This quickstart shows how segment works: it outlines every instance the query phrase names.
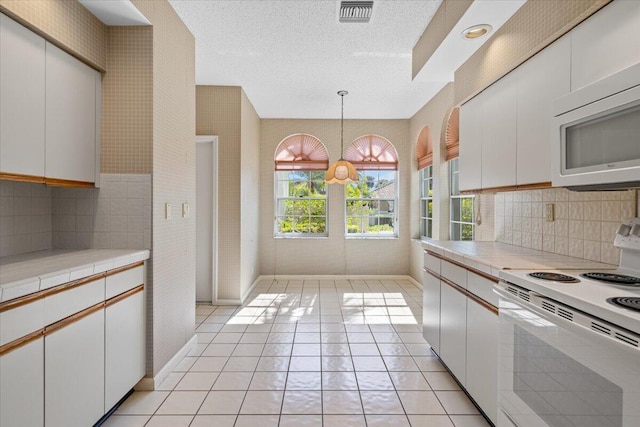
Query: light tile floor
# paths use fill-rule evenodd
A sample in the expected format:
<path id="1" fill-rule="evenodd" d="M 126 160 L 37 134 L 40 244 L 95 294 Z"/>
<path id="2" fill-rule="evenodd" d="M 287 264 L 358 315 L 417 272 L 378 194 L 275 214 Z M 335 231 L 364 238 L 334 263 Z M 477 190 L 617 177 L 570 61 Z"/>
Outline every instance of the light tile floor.
<path id="1" fill-rule="evenodd" d="M 197 348 L 183 360 L 156 391 L 133 393 L 106 422 L 105 427 L 171 426 L 262 427 L 362 427 L 401 427 L 476 427 L 488 424 L 430 350 L 421 333 L 422 315 L 422 292 L 409 281 L 393 280 L 310 280 L 268 280 L 260 281 L 243 307 L 197 305 L 196 312 Z"/>

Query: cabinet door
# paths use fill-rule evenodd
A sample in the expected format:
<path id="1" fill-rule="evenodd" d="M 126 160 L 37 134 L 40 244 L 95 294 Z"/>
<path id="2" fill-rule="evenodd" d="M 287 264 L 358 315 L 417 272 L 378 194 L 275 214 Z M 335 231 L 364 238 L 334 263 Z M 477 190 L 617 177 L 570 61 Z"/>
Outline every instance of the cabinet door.
<path id="1" fill-rule="evenodd" d="M 0 15 L 0 172 L 39 176 L 44 176 L 45 162 L 45 40 L 1 13 Z"/>
<path id="2" fill-rule="evenodd" d="M 551 137 L 552 133 L 551 124 L 551 109 L 552 103 L 555 99 L 568 93 L 570 89 L 570 39 L 565 36 L 554 43 L 532 58 L 516 70 L 517 91 L 517 185 L 551 181 Z"/>
<path id="3" fill-rule="evenodd" d="M 440 291 L 441 285 L 439 279 L 426 272 L 423 275 L 423 335 L 433 350 L 440 355 Z"/>
<path id="4" fill-rule="evenodd" d="M 145 374 L 145 331 L 144 292 L 139 292 L 106 308 L 105 317 L 105 408 L 108 412 Z"/>
<path id="5" fill-rule="evenodd" d="M 441 311 L 440 334 L 440 356 L 452 372 L 463 385 L 465 384 L 466 356 L 466 296 L 449 285 L 442 283 L 441 288 Z"/>
<path id="6" fill-rule="evenodd" d="M 47 427 L 92 426 L 104 415 L 104 349 L 104 310 L 102 309 L 62 328 L 45 337 L 45 423 Z"/>
<path id="7" fill-rule="evenodd" d="M 45 177 L 88 182 L 94 182 L 96 170 L 96 86 L 97 72 L 48 42 L 46 48 L 46 154 Z"/>
<path id="8" fill-rule="evenodd" d="M 5 427 L 44 426 L 43 404 L 44 400 L 44 360 L 43 337 L 14 350 L 0 357 L 0 426 Z"/>
<path id="9" fill-rule="evenodd" d="M 481 152 L 482 166 L 481 180 L 483 188 L 490 188 L 516 185 L 516 86 L 514 73 L 511 73 L 489 87 L 479 96 L 483 99 L 482 116 L 482 148 Z"/>
<path id="10" fill-rule="evenodd" d="M 497 397 L 498 393 L 497 378 L 498 354 L 498 316 L 469 298 L 467 304 L 467 336 L 466 379 L 465 388 L 495 425 L 497 421 Z"/>
<path id="11" fill-rule="evenodd" d="M 640 1 L 614 1 L 572 30 L 570 34 L 571 40 L 571 91 L 574 91 L 623 69 L 640 62 L 640 38 L 637 33 L 640 26 Z"/>
<path id="12" fill-rule="evenodd" d="M 481 189 L 482 187 L 482 94 L 481 94 L 460 107 L 460 150 L 459 159 L 460 179 L 459 186 L 461 191 Z"/>

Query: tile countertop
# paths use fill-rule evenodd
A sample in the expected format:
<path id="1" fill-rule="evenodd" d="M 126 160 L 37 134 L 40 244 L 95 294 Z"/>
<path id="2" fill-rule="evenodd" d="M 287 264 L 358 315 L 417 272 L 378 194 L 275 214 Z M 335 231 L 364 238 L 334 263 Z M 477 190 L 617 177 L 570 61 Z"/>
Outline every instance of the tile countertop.
<path id="1" fill-rule="evenodd" d="M 429 239 L 423 239 L 421 243 L 424 249 L 431 251 L 448 258 L 491 275 L 497 278 L 500 270 L 508 269 L 541 270 L 569 269 L 580 270 L 601 270 L 614 269 L 619 266 L 531 249 L 495 242 L 457 241 L 440 241 Z"/>
<path id="2" fill-rule="evenodd" d="M 136 262 L 149 259 L 149 250 L 90 250 L 47 250 L 0 258 L 0 302 L 9 300 L 71 281 L 86 277 Z"/>

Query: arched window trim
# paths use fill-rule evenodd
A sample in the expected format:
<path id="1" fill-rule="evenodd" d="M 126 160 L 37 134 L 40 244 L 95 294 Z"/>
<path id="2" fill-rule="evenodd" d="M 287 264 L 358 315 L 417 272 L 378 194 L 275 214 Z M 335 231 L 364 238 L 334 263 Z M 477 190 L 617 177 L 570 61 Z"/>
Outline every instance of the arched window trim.
<path id="1" fill-rule="evenodd" d="M 454 107 L 445 118 L 445 122 L 443 129 L 442 140 L 446 147 L 446 161 L 459 157 L 459 107 Z"/>
<path id="2" fill-rule="evenodd" d="M 275 163 L 275 171 L 306 170 L 326 170 L 329 165 L 329 159 L 327 150 L 323 143 L 317 138 L 312 135 L 301 133 L 288 136 L 281 141 L 276 148 L 274 157 Z"/>
<path id="3" fill-rule="evenodd" d="M 418 171 L 432 165 L 433 163 L 433 143 L 430 130 L 430 127 L 426 124 L 419 133 L 416 145 L 416 154 L 418 165 Z"/>
<path id="4" fill-rule="evenodd" d="M 345 155 L 345 159 L 352 163 L 357 170 L 397 170 L 398 166 L 398 155 L 396 150 L 392 143 L 385 138 L 378 135 L 371 134 L 362 136 L 354 140 L 347 149 Z"/>

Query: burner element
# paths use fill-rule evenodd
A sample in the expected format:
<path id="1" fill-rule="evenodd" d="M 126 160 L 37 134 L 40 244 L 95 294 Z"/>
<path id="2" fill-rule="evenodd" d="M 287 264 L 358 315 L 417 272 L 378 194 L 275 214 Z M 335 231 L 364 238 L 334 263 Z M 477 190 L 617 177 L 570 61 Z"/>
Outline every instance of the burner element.
<path id="1" fill-rule="evenodd" d="M 618 274 L 613 273 L 595 272 L 591 272 L 580 275 L 583 277 L 600 281 L 610 283 L 621 285 L 634 286 L 640 286 L 640 278 L 636 277 Z"/>
<path id="2" fill-rule="evenodd" d="M 534 272 L 527 274 L 532 277 L 543 280 L 553 281 L 567 283 L 577 283 L 581 281 L 574 277 L 562 274 L 549 272 Z"/>
<path id="3" fill-rule="evenodd" d="M 640 297 L 614 297 L 612 298 L 608 298 L 606 301 L 611 304 L 635 311 L 640 311 Z"/>

